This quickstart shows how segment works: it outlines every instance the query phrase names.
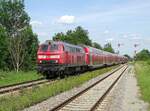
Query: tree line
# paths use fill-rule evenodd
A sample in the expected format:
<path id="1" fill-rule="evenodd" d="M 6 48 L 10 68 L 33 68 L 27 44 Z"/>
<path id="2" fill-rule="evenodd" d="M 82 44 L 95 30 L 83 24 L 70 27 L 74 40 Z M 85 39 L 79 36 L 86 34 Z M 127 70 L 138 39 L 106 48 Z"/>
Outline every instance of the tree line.
<path id="1" fill-rule="evenodd" d="M 134 58 L 136 59 L 134 60 L 140 60 L 145 61 L 150 60 L 150 51 L 146 49 L 144 49 L 142 50 L 136 54 Z"/>
<path id="2" fill-rule="evenodd" d="M 81 26 L 76 27 L 74 30 L 69 30 L 65 33 L 61 32 L 60 33 L 56 33 L 53 37 L 54 42 L 55 41 L 59 41 L 58 40 L 62 41 L 76 45 L 78 45 L 82 44 L 94 47 L 98 49 L 99 49 L 113 53 L 115 53 L 114 49 L 112 47 L 111 43 L 108 43 L 103 46 L 105 47 L 102 47 L 99 43 L 95 42 L 92 42 L 92 40 L 90 40 L 90 38 L 88 34 L 88 30 L 83 29 Z"/>
<path id="3" fill-rule="evenodd" d="M 1 0 L 0 3 L 0 70 L 14 70 L 18 72 L 20 70 L 31 70 L 35 68 L 36 64 L 36 55 L 38 47 L 39 42 L 36 34 L 32 32 L 32 28 L 30 24 L 30 18 L 28 14 L 26 13 L 25 9 L 24 0 Z M 69 30 L 65 33 L 61 32 L 54 35 L 53 40 L 59 40 L 67 42 L 73 44 L 77 45 L 78 44 L 83 44 L 107 51 L 114 53 L 114 49 L 112 47 L 110 43 L 106 44 L 103 48 L 100 44 L 89 39 L 88 31 L 84 29 L 80 26 L 79 26 L 73 30 Z"/>
<path id="4" fill-rule="evenodd" d="M 17 71 L 18 73 L 19 69 L 25 70 L 29 70 L 33 68 L 35 64 L 36 60 L 36 53 L 38 45 L 38 42 L 37 35 L 33 33 L 32 28 L 29 23 L 30 23 L 30 18 L 26 12 L 25 11 L 24 0 L 1 0 L 0 3 L 0 69 L 7 70 L 11 70 L 13 69 Z"/>

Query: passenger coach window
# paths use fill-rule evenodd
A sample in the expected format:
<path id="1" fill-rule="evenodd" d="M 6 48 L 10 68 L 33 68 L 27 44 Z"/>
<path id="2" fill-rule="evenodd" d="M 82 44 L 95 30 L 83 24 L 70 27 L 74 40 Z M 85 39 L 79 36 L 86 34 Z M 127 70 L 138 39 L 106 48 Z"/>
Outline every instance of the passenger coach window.
<path id="1" fill-rule="evenodd" d="M 40 50 L 45 52 L 46 51 L 48 50 L 48 45 L 41 45 L 41 46 Z"/>
<path id="2" fill-rule="evenodd" d="M 63 51 L 65 51 L 64 45 L 63 47 L 62 45 Z"/>
<path id="3" fill-rule="evenodd" d="M 50 51 L 57 51 L 58 49 L 58 45 L 56 44 L 52 44 L 50 47 Z"/>

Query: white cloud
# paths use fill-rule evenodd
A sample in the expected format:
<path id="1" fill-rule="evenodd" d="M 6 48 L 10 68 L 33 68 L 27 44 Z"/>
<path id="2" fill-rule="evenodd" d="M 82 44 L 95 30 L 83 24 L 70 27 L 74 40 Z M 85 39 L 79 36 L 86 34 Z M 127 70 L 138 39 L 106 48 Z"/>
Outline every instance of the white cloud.
<path id="1" fill-rule="evenodd" d="M 124 34 L 123 37 L 124 38 L 128 38 L 128 34 Z"/>
<path id="2" fill-rule="evenodd" d="M 127 33 L 129 34 L 124 34 L 123 37 L 124 39 L 135 40 L 141 40 L 142 39 L 140 34 L 134 33 Z"/>
<path id="3" fill-rule="evenodd" d="M 142 38 L 141 39 L 140 34 L 132 33 L 134 34 L 130 34 L 129 37 L 133 40 L 141 40 Z"/>
<path id="4" fill-rule="evenodd" d="M 73 24 L 75 21 L 75 16 L 63 15 L 65 16 L 61 16 L 58 20 L 58 23 L 65 24 Z"/>
<path id="5" fill-rule="evenodd" d="M 137 36 L 130 38 L 133 40 L 141 40 L 143 38 L 139 37 L 135 37 Z"/>
<path id="6" fill-rule="evenodd" d="M 37 26 L 42 25 L 42 22 L 38 21 L 32 21 L 29 23 L 33 26 Z"/>
<path id="7" fill-rule="evenodd" d="M 104 33 L 104 34 L 108 34 L 109 32 L 109 30 L 105 30 Z"/>
<path id="8" fill-rule="evenodd" d="M 109 38 L 104 41 L 110 42 L 114 40 L 114 38 Z"/>

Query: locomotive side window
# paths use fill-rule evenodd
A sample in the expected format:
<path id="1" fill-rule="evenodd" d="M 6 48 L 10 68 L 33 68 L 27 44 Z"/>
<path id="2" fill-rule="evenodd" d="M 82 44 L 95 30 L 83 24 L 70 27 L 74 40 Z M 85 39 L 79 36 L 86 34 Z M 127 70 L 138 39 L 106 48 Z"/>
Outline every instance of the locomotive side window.
<path id="1" fill-rule="evenodd" d="M 48 49 L 48 45 L 41 45 L 41 46 L 40 50 L 46 52 Z"/>

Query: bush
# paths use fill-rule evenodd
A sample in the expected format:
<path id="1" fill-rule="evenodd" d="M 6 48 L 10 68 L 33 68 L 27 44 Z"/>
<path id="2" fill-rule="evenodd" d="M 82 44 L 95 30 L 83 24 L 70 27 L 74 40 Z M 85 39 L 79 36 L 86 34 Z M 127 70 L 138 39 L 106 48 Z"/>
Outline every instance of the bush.
<path id="1" fill-rule="evenodd" d="M 150 58 L 148 61 L 147 59 L 147 64 L 150 65 Z"/>

